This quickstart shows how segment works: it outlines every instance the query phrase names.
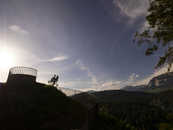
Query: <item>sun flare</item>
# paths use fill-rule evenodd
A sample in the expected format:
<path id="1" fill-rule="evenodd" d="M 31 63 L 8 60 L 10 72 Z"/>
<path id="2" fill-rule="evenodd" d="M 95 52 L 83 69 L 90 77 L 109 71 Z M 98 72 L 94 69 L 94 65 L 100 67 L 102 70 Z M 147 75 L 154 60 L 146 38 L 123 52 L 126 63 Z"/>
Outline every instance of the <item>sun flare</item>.
<path id="1" fill-rule="evenodd" d="M 4 48 L 0 50 L 0 68 L 2 69 L 6 69 L 11 67 L 15 65 L 15 58 L 14 54 L 8 49 Z"/>

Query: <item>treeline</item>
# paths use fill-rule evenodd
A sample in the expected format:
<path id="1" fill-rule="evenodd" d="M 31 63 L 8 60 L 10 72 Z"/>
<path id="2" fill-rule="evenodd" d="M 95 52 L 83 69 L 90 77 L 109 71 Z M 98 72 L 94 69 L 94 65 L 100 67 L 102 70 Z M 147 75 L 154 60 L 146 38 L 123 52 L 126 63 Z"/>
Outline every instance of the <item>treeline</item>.
<path id="1" fill-rule="evenodd" d="M 98 112 L 97 117 L 93 126 L 93 130 L 97 128 L 97 129 L 106 130 L 130 130 L 160 130 L 173 129 L 172 125 L 173 121 L 173 91 L 167 91 L 159 93 L 149 93 L 135 92 L 119 91 L 115 90 L 113 91 L 107 91 L 97 92 L 90 94 L 86 94 L 86 93 L 73 96 L 72 98 L 80 102 L 84 105 L 89 108 L 93 105 L 93 107 L 96 103 L 98 107 L 97 114 Z"/>
<path id="2" fill-rule="evenodd" d="M 116 113 L 114 109 L 114 112 L 110 112 L 110 106 L 108 105 L 101 105 L 99 108 L 98 116 L 94 124 L 91 129 L 92 130 L 97 130 L 95 129 L 104 130 L 172 130 L 173 128 L 173 113 L 170 112 L 170 113 L 165 112 L 159 108 L 157 107 L 150 106 L 136 105 L 129 106 L 129 104 L 125 104 L 127 108 L 125 109 L 127 110 L 124 109 L 123 108 L 121 113 L 120 111 Z M 121 109 L 121 108 L 122 107 L 118 108 Z"/>

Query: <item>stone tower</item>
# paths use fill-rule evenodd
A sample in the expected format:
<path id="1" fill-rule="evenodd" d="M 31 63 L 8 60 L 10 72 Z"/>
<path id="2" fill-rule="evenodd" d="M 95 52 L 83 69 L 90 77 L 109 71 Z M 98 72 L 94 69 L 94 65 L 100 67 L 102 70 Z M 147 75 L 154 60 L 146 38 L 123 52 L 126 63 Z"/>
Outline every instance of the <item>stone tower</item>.
<path id="1" fill-rule="evenodd" d="M 9 70 L 9 76 L 8 74 L 7 84 L 18 84 L 16 85 L 21 84 L 27 84 L 36 83 L 37 71 L 36 69 L 26 67 L 18 66 L 16 67 L 14 67 Z"/>

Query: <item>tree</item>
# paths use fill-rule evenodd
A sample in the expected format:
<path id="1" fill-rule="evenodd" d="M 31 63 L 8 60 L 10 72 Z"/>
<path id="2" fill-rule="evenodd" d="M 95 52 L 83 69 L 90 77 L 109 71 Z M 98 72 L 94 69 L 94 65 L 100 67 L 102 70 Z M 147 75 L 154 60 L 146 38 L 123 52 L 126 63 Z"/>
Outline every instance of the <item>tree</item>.
<path id="1" fill-rule="evenodd" d="M 53 86 L 57 85 L 58 79 L 59 81 L 59 76 L 55 74 L 52 78 L 50 78 L 52 79 L 47 82 L 52 84 L 52 86 Z"/>
<path id="2" fill-rule="evenodd" d="M 161 67 L 166 64 L 168 65 L 168 72 L 169 72 L 172 66 L 173 62 L 173 0 L 149 0 L 150 2 L 150 6 L 148 10 L 148 14 L 146 17 L 146 22 L 148 23 L 148 27 L 146 27 L 144 31 L 139 33 L 138 31 L 135 35 L 135 42 L 136 42 L 140 45 L 143 43 L 147 43 L 149 46 L 145 53 L 147 55 L 151 55 L 153 54 L 160 49 L 160 50 L 164 48 L 165 52 L 160 58 L 156 66 L 154 67 L 158 68 Z"/>

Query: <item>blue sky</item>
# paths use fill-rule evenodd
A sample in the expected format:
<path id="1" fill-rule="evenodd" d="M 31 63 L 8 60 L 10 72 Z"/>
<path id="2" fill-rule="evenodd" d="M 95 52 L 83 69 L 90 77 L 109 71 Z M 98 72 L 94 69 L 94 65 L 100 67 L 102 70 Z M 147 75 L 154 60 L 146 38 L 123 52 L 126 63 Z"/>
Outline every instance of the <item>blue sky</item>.
<path id="1" fill-rule="evenodd" d="M 64 87 L 87 90 L 92 89 L 100 90 L 105 89 L 118 89 L 124 86 L 138 83 L 139 84 L 147 83 L 148 79 L 157 73 L 153 70 L 157 60 L 157 55 L 149 57 L 144 56 L 144 51 L 146 46 L 139 47 L 132 42 L 134 33 L 143 30 L 147 25 L 144 19 L 147 13 L 148 4 L 148 0 L 1 0 L 0 9 L 0 44 L 1 48 L 6 48 L 7 52 L 14 56 L 15 56 L 15 62 L 10 66 L 5 69 L 1 69 L 0 81 L 5 81 L 9 68 L 16 65 L 32 67 L 36 68 L 38 71 L 37 81 L 46 83 L 51 77 L 55 73 L 60 75 L 60 86 Z"/>

